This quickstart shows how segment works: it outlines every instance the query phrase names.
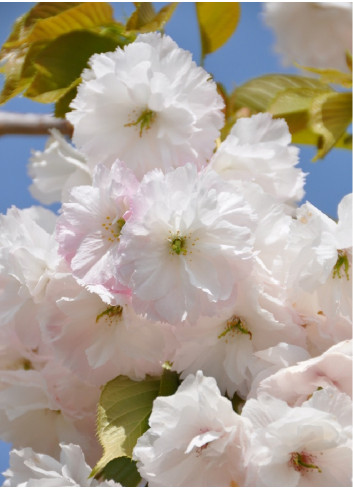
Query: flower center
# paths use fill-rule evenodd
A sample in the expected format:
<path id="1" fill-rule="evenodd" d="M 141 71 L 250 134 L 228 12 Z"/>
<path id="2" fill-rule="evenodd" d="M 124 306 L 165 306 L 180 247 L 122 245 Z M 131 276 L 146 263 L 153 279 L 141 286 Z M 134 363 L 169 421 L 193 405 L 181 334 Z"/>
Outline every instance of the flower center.
<path id="1" fill-rule="evenodd" d="M 300 452 L 302 453 L 296 452 L 292 452 L 290 460 L 289 465 L 299 472 L 307 472 L 310 470 L 317 470 L 320 474 L 322 471 L 318 466 L 314 464 L 315 457 L 312 455 L 304 451 Z"/>
<path id="2" fill-rule="evenodd" d="M 103 236 L 106 237 L 110 242 L 119 241 L 120 239 L 120 235 L 123 227 L 126 221 L 122 218 L 115 219 L 113 220 L 110 216 L 106 216 L 105 222 L 102 223 L 102 227 L 107 231 L 108 231 L 108 236 Z"/>
<path id="3" fill-rule="evenodd" d="M 168 240 L 170 244 L 170 254 L 175 254 L 179 255 L 181 254 L 185 255 L 187 254 L 186 241 L 186 236 L 181 236 L 179 230 L 176 234 L 172 235 L 168 238 Z"/>
<path id="4" fill-rule="evenodd" d="M 342 267 L 346 276 L 346 279 L 349 280 L 349 260 L 347 255 L 345 251 L 343 250 L 338 250 L 338 258 L 336 263 L 333 269 L 333 278 L 338 277 L 338 278 L 342 278 L 341 274 L 342 270 L 341 271 Z"/>
<path id="5" fill-rule="evenodd" d="M 224 330 L 218 337 L 219 340 L 229 334 L 233 334 L 231 335 L 242 333 L 240 334 L 245 334 L 249 335 L 250 341 L 252 338 L 252 333 L 247 329 L 245 321 L 244 321 L 234 314 L 227 322 Z"/>
<path id="6" fill-rule="evenodd" d="M 142 137 L 143 131 L 146 130 L 150 129 L 151 126 L 155 120 L 157 113 L 149 109 L 146 108 L 138 117 L 134 122 L 128 123 L 124 125 L 125 127 L 140 126 L 139 136 Z"/>
<path id="7" fill-rule="evenodd" d="M 112 324 L 114 319 L 120 319 L 122 315 L 123 309 L 123 307 L 119 305 L 115 306 L 111 306 L 109 307 L 101 313 L 97 315 L 96 320 L 96 324 L 102 317 L 106 317 L 108 323 Z"/>

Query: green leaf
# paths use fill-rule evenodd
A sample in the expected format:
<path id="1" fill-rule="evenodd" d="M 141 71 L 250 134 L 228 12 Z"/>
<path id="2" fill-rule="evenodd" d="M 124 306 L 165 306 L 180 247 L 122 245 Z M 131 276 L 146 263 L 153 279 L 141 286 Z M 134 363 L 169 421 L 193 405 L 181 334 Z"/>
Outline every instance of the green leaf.
<path id="1" fill-rule="evenodd" d="M 313 99 L 309 113 L 310 115 L 309 125 L 313 132 L 319 135 L 318 146 L 318 152 L 314 159 L 323 158 L 342 136 L 346 131 L 352 120 L 352 93 L 343 93 L 333 92 L 335 93 L 323 94 L 318 96 Z"/>
<path id="2" fill-rule="evenodd" d="M 285 119 L 292 135 L 293 142 L 299 144 L 316 144 L 318 151 L 315 159 L 324 157 L 333 146 L 344 148 L 349 148 L 351 139 L 346 135 L 346 131 L 351 121 L 352 109 L 352 98 L 351 93 L 336 92 L 331 86 L 316 79 L 293 75 L 268 75 L 251 80 L 235 89 L 229 98 L 233 113 L 228 119 L 226 125 L 228 130 L 231 123 L 236 121 L 235 114 L 245 108 L 249 109 L 250 113 L 265 112 L 270 112 L 276 117 Z"/>
<path id="3" fill-rule="evenodd" d="M 237 414 L 241 414 L 241 412 L 245 403 L 245 400 L 242 398 L 235 392 L 231 400 L 233 409 Z"/>
<path id="4" fill-rule="evenodd" d="M 99 439 L 104 451 L 102 457 L 94 468 L 91 475 L 95 475 L 101 472 L 108 463 L 115 458 L 124 456 L 131 457 L 133 449 L 138 439 L 148 428 L 148 421 L 152 408 L 153 402 L 159 393 L 160 383 L 160 379 L 147 376 L 145 380 L 136 382 L 124 376 L 120 376 L 106 384 L 102 392 L 98 406 L 97 429 Z"/>
<path id="5" fill-rule="evenodd" d="M 158 396 L 169 396 L 174 394 L 177 390 L 180 384 L 179 374 L 177 372 L 173 371 L 168 368 L 164 368 L 162 376 L 160 380 L 160 386 L 158 394 Z"/>
<path id="6" fill-rule="evenodd" d="M 6 43 L 6 47 L 17 47 L 21 43 L 32 43 L 40 41 L 47 41 L 55 39 L 60 36 L 76 30 L 87 30 L 100 27 L 114 23 L 112 7 L 108 3 L 88 2 L 84 3 L 74 4 L 69 8 L 57 11 L 52 9 L 52 15 L 45 18 L 37 19 L 27 36 L 11 43 Z"/>
<path id="7" fill-rule="evenodd" d="M 240 3 L 236 3 L 232 2 L 228 3 L 222 2 L 196 2 L 196 11 L 200 32 L 202 48 L 202 60 L 209 54 L 215 51 L 225 44 L 234 32 L 237 26 L 240 16 Z"/>
<path id="8" fill-rule="evenodd" d="M 56 101 L 55 105 L 55 109 L 54 113 L 55 117 L 60 118 L 64 118 L 67 113 L 71 111 L 70 104 L 72 100 L 76 97 L 77 93 L 77 86 L 72 86 L 63 96 Z"/>
<path id="9" fill-rule="evenodd" d="M 136 9 L 129 19 L 126 25 L 126 31 L 149 32 L 163 29 L 165 25 L 170 19 L 177 5 L 177 2 L 170 3 L 161 9 L 159 12 L 155 12 L 153 5 L 149 2 L 135 2 Z"/>
<path id="10" fill-rule="evenodd" d="M 101 473 L 105 480 L 113 480 L 119 483 L 124 487 L 134 487 L 138 485 L 141 480 L 141 477 L 138 471 L 136 466 L 136 462 L 127 457 L 120 457 L 112 460 L 105 466 Z"/>
<path id="11" fill-rule="evenodd" d="M 88 60 L 95 53 L 99 53 L 109 51 L 113 51 L 116 47 L 116 42 L 110 38 L 104 37 L 89 31 L 75 31 L 68 34 L 61 36 L 53 41 L 45 48 L 40 52 L 35 61 L 35 65 L 37 73 L 24 95 L 34 100 L 45 103 L 55 102 L 61 98 L 69 91 L 79 83 L 81 74 L 84 68 L 88 66 Z M 73 49 L 73 46 L 80 46 L 80 49 Z"/>

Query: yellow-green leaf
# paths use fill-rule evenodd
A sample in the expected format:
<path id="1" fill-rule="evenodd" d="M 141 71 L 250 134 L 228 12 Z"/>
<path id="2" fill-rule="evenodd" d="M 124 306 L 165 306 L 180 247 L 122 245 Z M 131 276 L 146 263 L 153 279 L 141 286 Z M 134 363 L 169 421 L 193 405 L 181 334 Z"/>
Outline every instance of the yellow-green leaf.
<path id="1" fill-rule="evenodd" d="M 352 93 L 343 93 L 335 92 L 319 95 L 313 99 L 309 112 L 309 125 L 312 131 L 319 135 L 318 152 L 314 159 L 323 158 L 342 136 L 346 131 L 352 120 Z"/>
<path id="2" fill-rule="evenodd" d="M 240 3 L 229 2 L 196 2 L 196 11 L 200 32 L 202 48 L 202 60 L 207 55 L 215 51 L 227 42 L 236 29 L 240 16 Z"/>
<path id="3" fill-rule="evenodd" d="M 311 106 L 313 98 L 321 94 L 333 93 L 331 89 L 329 92 L 326 88 L 322 90 L 310 88 L 297 88 L 293 89 L 288 89 L 281 92 L 276 96 L 270 104 L 267 109 L 268 112 L 279 118 L 284 118 L 286 121 L 292 134 L 303 129 L 307 126 L 309 117 L 308 112 Z"/>
<path id="4" fill-rule="evenodd" d="M 228 118 L 226 125 L 228 131 L 231 123 L 236 122 L 236 115 L 246 108 L 250 113 L 265 112 L 270 112 L 276 117 L 285 119 L 288 124 L 294 142 L 300 144 L 316 144 L 318 149 L 315 159 L 323 157 L 334 146 L 349 149 L 351 142 L 349 136 L 345 135 L 351 121 L 352 111 L 352 93 L 344 93 L 335 91 L 331 86 L 316 79 L 293 75 L 267 75 L 252 80 L 235 89 L 230 98 L 230 104 L 233 112 Z"/>
<path id="5" fill-rule="evenodd" d="M 4 44 L 0 52 L 0 60 L 4 57 L 11 48 L 12 44 L 17 44 L 27 38 L 28 34 L 36 23 L 42 19 L 54 16 L 66 10 L 74 7 L 80 4 L 77 2 L 40 2 L 34 6 L 31 10 L 20 17 L 15 21 L 13 29 L 10 35 Z"/>
<path id="6" fill-rule="evenodd" d="M 40 41 L 47 41 L 52 40 L 64 34 L 78 30 L 87 30 L 105 26 L 114 22 L 112 8 L 108 3 L 88 2 L 74 5 L 73 7 L 59 12 L 55 15 L 42 19 L 37 20 L 32 29 L 26 37 L 12 43 L 7 43 L 6 47 L 16 48 L 20 43 L 32 43 Z"/>
<path id="7" fill-rule="evenodd" d="M 126 25 L 126 31 L 149 32 L 163 29 L 165 25 L 170 19 L 177 5 L 177 2 L 170 3 L 162 8 L 159 12 L 155 12 L 153 5 L 149 2 L 135 2 L 136 9 L 131 16 Z"/>
<path id="8" fill-rule="evenodd" d="M 352 88 L 352 73 L 345 73 L 335 69 L 321 69 L 301 66 L 297 65 L 300 69 L 304 70 L 320 75 L 320 81 L 323 83 L 327 83 L 338 84 L 346 88 Z"/>
<path id="9" fill-rule="evenodd" d="M 230 97 L 235 111 L 245 107 L 249 108 L 253 113 L 267 111 L 270 105 L 279 94 L 289 89 L 310 89 L 322 91 L 329 91 L 332 89 L 327 85 L 313 78 L 306 77 L 295 75 L 270 74 L 253 79 L 238 87 L 234 90 Z"/>
<path id="10" fill-rule="evenodd" d="M 24 95 L 34 100 L 45 103 L 55 102 L 62 97 L 70 90 L 77 85 L 81 74 L 83 70 L 87 65 L 89 58 L 95 53 L 99 53 L 109 51 L 113 51 L 116 47 L 116 42 L 110 38 L 104 37 L 89 31 L 73 31 L 54 40 L 46 47 L 41 52 L 35 60 L 35 65 L 37 73 Z M 73 49 L 73 46 L 80 46 L 80 49 Z"/>
<path id="11" fill-rule="evenodd" d="M 6 77 L 0 96 L 0 104 L 4 103 L 14 96 L 18 95 L 23 90 L 24 90 L 30 81 L 30 79 L 23 78 L 21 77 L 22 69 L 23 64 L 27 53 L 22 50 L 18 52 L 16 56 L 12 56 L 4 66 L 2 66 L 1 71 Z"/>
<path id="12" fill-rule="evenodd" d="M 311 130 L 307 128 L 297 132 L 292 135 L 292 144 L 302 144 L 309 145 L 318 146 L 319 139 L 319 135 L 315 133 Z M 335 142 L 335 148 L 343 149 L 351 151 L 352 149 L 352 134 L 345 133 Z"/>
<path id="13" fill-rule="evenodd" d="M 133 381 L 127 377 L 120 376 L 107 383 L 102 392 L 98 406 L 97 427 L 98 437 L 102 446 L 104 451 L 102 457 L 94 468 L 91 475 L 99 474 L 110 461 L 119 457 L 126 456 L 131 458 L 133 449 L 138 439 L 148 428 L 148 420 L 151 412 L 154 399 L 157 397 L 160 386 L 160 379 L 147 376 L 145 380 L 138 382 Z"/>
<path id="14" fill-rule="evenodd" d="M 126 30 L 138 30 L 142 27 L 150 22 L 155 17 L 156 13 L 152 3 L 150 2 L 134 2 L 136 9 L 132 14 L 128 20 L 126 24 Z"/>

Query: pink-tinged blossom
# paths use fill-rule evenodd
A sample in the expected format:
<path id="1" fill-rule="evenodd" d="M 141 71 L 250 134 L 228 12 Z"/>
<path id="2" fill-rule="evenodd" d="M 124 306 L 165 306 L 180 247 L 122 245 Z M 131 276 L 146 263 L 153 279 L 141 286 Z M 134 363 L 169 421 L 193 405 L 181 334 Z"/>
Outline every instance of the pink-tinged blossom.
<path id="1" fill-rule="evenodd" d="M 120 279 L 132 292 L 132 305 L 138 313 L 145 314 L 151 319 L 172 323 L 194 322 L 202 315 L 211 316 L 217 314 L 221 308 L 228 305 L 236 296 L 237 288 L 241 281 L 252 268 L 254 255 L 252 247 L 253 240 L 252 231 L 254 217 L 249 207 L 240 194 L 235 193 L 216 173 L 210 171 L 198 173 L 194 165 L 188 164 L 164 175 L 159 169 L 146 175 L 133 202 L 131 217 L 124 227 L 122 235 L 118 271 Z"/>
<path id="2" fill-rule="evenodd" d="M 265 394 L 256 399 L 247 400 L 241 415 L 250 420 L 253 426 L 253 435 L 248 468 L 247 486 L 273 486 L 284 487 L 307 486 L 317 487 L 350 486 L 352 473 L 351 420 L 351 398 L 333 388 L 329 387 L 320 391 L 314 392 L 313 396 L 300 407 L 289 407 L 285 402 Z"/>
<path id="3" fill-rule="evenodd" d="M 203 166 L 211 156 L 224 119 L 222 111 L 224 104 L 222 98 L 218 93 L 216 85 L 207 72 L 192 61 L 191 53 L 180 48 L 170 37 L 156 33 L 140 34 L 134 42 L 113 52 L 93 55 L 89 62 L 90 68 L 84 71 L 82 75 L 83 81 L 78 88 L 78 94 L 71 104 L 73 110 L 66 115 L 74 127 L 73 141 L 89 160 L 89 164 L 93 166 L 99 161 L 110 164 L 118 158 L 123 159 L 140 180 L 145 173 L 155 168 L 166 170 L 191 162 Z"/>
<path id="4" fill-rule="evenodd" d="M 129 215 L 130 201 L 137 189 L 138 183 L 132 172 L 120 162 L 115 162 L 110 171 L 105 165 L 98 165 L 94 174 L 92 186 L 81 186 L 75 187 L 71 190 L 69 202 L 63 204 L 56 231 L 57 239 L 59 243 L 59 252 L 70 265 L 73 275 L 79 282 L 100 294 L 102 298 L 113 303 L 115 299 L 130 293 L 117 279 L 116 270 L 119 254 L 121 231 Z"/>
<path id="5" fill-rule="evenodd" d="M 297 364 L 282 369 L 262 380 L 257 387 L 257 396 L 265 392 L 277 398 L 284 400 L 290 405 L 299 405 L 306 401 L 316 389 L 331 386 L 335 386 L 337 389 L 352 397 L 352 342 L 347 340 L 332 347 L 320 356 L 300 362 Z"/>
<path id="6" fill-rule="evenodd" d="M 162 372 L 162 364 L 170 358 L 166 340 L 171 336 L 171 329 L 169 325 L 150 321 L 144 317 L 137 315 L 134 311 L 129 301 L 112 306 L 103 302 L 99 296 L 86 290 L 72 280 L 65 279 L 61 282 L 52 283 L 50 288 L 51 300 L 57 304 L 55 308 L 50 307 L 43 318 L 42 329 L 44 337 L 52 346 L 56 355 L 62 363 L 82 380 L 100 386 L 119 375 L 125 375 L 135 380 L 142 380 L 147 375 L 159 376 Z"/>
<path id="7" fill-rule="evenodd" d="M 156 398 L 149 421 L 150 428 L 138 440 L 133 452 L 133 457 L 137 462 L 138 471 L 148 482 L 150 486 L 241 486 L 246 478 L 245 462 L 249 446 L 251 431 L 250 423 L 234 412 L 230 401 L 221 395 L 214 379 L 210 377 L 205 377 L 200 370 L 196 375 L 189 375 L 183 382 L 175 394 L 171 396 Z"/>
<path id="8" fill-rule="evenodd" d="M 60 443 L 60 459 L 58 460 L 45 454 L 37 453 L 31 448 L 27 447 L 20 450 L 13 449 L 10 453 L 10 467 L 2 474 L 6 477 L 3 487 L 51 487 L 55 486 L 98 487 L 116 487 L 121 485 L 112 481 L 100 482 L 90 476 L 92 469 L 87 463 L 83 452 L 80 445 Z"/>

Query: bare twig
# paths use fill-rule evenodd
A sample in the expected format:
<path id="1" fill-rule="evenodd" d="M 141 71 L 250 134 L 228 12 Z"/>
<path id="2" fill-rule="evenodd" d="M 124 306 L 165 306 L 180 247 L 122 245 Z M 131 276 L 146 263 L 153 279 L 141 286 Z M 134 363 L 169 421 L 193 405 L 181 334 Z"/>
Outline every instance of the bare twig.
<path id="1" fill-rule="evenodd" d="M 62 133 L 66 135 L 72 136 L 73 128 L 71 124 L 66 120 L 53 117 L 48 115 L 36 114 L 23 114 L 0 111 L 0 135 L 41 135 L 49 133 L 49 129 L 56 128 Z"/>

